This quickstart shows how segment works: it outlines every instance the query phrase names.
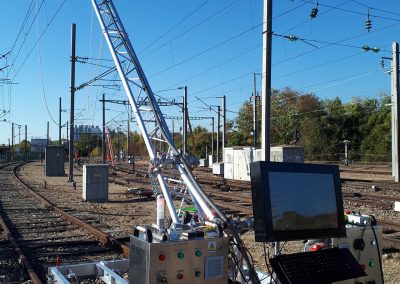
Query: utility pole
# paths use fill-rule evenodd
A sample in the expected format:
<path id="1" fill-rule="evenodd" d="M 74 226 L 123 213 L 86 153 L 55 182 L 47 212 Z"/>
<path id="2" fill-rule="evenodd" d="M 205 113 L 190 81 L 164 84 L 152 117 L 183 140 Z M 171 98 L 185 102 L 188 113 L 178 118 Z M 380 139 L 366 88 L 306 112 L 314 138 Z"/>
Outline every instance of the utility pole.
<path id="1" fill-rule="evenodd" d="M 187 86 L 184 87 L 183 107 L 183 146 L 182 155 L 186 155 L 187 153 L 187 114 Z"/>
<path id="2" fill-rule="evenodd" d="M 105 138 L 106 140 L 105 127 L 106 127 L 105 124 L 105 95 L 103 92 L 102 97 L 102 164 L 105 164 L 106 162 L 106 149 Z"/>
<path id="3" fill-rule="evenodd" d="M 395 151 L 394 156 L 395 160 L 391 162 L 395 164 L 394 170 L 395 169 L 394 175 L 395 177 L 395 182 L 399 182 L 400 176 L 400 143 L 399 138 L 400 128 L 399 124 L 400 102 L 399 79 L 399 45 L 397 42 L 393 42 L 392 46 L 393 50 L 393 65 L 392 76 L 394 76 L 393 88 L 394 112 L 394 149 Z"/>
<path id="4" fill-rule="evenodd" d="M 129 160 L 130 157 L 130 144 L 129 146 L 130 142 L 130 110 L 128 107 L 128 113 L 127 130 L 127 154 Z"/>
<path id="5" fill-rule="evenodd" d="M 216 148 L 216 162 L 219 163 L 219 145 L 220 147 L 219 139 L 219 135 L 221 124 L 220 126 L 220 121 L 221 107 L 219 106 L 217 106 L 217 134 L 216 141 L 217 139 Z"/>
<path id="6" fill-rule="evenodd" d="M 18 139 L 19 137 L 18 141 L 19 145 L 21 142 L 21 126 L 23 125 L 18 125 Z M 20 145 L 19 146 L 20 148 Z"/>
<path id="7" fill-rule="evenodd" d="M 70 97 L 71 95 L 70 102 L 71 105 L 70 110 L 70 130 L 69 153 L 69 177 L 68 182 L 73 182 L 73 168 L 74 146 L 74 105 L 75 83 L 75 65 L 76 57 L 75 53 L 76 45 L 76 24 L 73 22 L 71 30 L 71 59 L 70 82 Z"/>
<path id="8" fill-rule="evenodd" d="M 27 161 L 27 156 L 28 152 L 27 145 L 28 147 L 27 141 L 28 143 L 27 138 L 27 125 L 25 125 L 25 144 L 24 142 L 25 146 L 25 150 L 24 153 L 25 151 L 24 155 L 25 159 L 23 160 Z"/>
<path id="9" fill-rule="evenodd" d="M 257 145 L 257 135 L 258 137 L 257 128 L 257 98 L 256 79 L 256 73 L 253 74 L 254 87 L 254 91 L 253 96 L 254 96 L 253 107 L 253 146 L 256 147 Z"/>
<path id="10" fill-rule="evenodd" d="M 212 122 L 211 123 L 212 128 L 211 147 L 211 154 L 213 160 L 214 158 L 214 134 L 215 130 L 214 127 L 215 129 L 214 117 L 211 117 Z M 213 161 L 209 161 L 209 163 L 213 164 L 212 163 L 215 161 L 211 160 Z"/>
<path id="11" fill-rule="evenodd" d="M 262 160 L 266 161 L 270 161 L 270 143 L 271 139 L 270 134 L 270 119 L 271 97 L 271 65 L 272 43 L 272 0 L 264 0 L 263 35 L 263 55 L 262 78 L 262 130 L 261 128 L 262 136 L 262 141 L 261 145 L 262 151 Z"/>
<path id="12" fill-rule="evenodd" d="M 13 155 L 14 149 L 14 123 L 12 123 L 12 133 L 11 137 L 12 135 L 11 140 L 11 152 Z"/>
<path id="13" fill-rule="evenodd" d="M 345 140 L 341 142 L 344 143 L 345 147 L 345 165 L 347 166 L 349 165 L 348 152 L 348 145 L 350 142 L 349 140 Z"/>
<path id="14" fill-rule="evenodd" d="M 61 116 L 62 108 L 62 99 L 60 96 L 59 101 L 59 145 L 62 145 L 61 140 L 61 136 L 62 124 L 61 120 L 62 120 Z"/>
<path id="15" fill-rule="evenodd" d="M 47 122 L 47 146 L 49 146 L 49 122 Z"/>
<path id="16" fill-rule="evenodd" d="M 222 135 L 222 154 L 223 156 L 225 146 L 226 144 L 226 97 L 224 94 L 222 97 L 222 112 L 223 118 Z"/>
<path id="17" fill-rule="evenodd" d="M 120 159 L 120 129 L 121 128 L 117 127 L 117 161 L 121 160 Z"/>
<path id="18" fill-rule="evenodd" d="M 175 143 L 174 135 L 175 131 L 174 130 L 174 119 L 172 119 L 172 138 Z"/>
<path id="19" fill-rule="evenodd" d="M 69 144 L 69 123 L 67 120 L 66 125 L 67 133 L 66 138 L 67 136 L 67 141 Z"/>

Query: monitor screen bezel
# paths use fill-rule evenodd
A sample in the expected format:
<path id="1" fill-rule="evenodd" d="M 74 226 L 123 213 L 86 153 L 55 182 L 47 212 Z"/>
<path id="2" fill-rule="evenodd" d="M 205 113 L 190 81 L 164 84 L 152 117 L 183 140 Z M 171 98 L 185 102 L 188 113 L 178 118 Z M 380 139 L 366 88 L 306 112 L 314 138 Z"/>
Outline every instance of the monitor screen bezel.
<path id="1" fill-rule="evenodd" d="M 303 163 L 271 162 L 262 162 L 253 162 L 250 168 L 254 218 L 255 230 L 255 238 L 257 242 L 274 241 L 279 241 L 302 240 L 320 238 L 342 237 L 346 236 L 345 222 L 344 215 L 340 177 L 339 167 L 335 165 L 307 164 Z M 313 173 L 322 174 L 328 174 L 333 176 L 338 222 L 338 228 L 326 228 L 295 230 L 273 230 L 271 206 L 271 198 L 269 180 L 269 172 Z"/>

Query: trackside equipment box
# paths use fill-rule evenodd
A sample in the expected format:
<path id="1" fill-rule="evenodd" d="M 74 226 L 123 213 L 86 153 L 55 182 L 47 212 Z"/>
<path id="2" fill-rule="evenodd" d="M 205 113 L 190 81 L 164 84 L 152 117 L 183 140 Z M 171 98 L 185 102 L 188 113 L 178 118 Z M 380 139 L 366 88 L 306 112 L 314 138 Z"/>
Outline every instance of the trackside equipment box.
<path id="1" fill-rule="evenodd" d="M 82 196 L 85 201 L 99 202 L 103 202 L 108 201 L 108 165 L 104 164 L 96 165 L 83 165 L 83 187 Z"/>
<path id="2" fill-rule="evenodd" d="M 47 146 L 45 150 L 45 175 L 48 176 L 64 176 L 64 166 L 65 156 L 64 147 L 62 146 Z"/>

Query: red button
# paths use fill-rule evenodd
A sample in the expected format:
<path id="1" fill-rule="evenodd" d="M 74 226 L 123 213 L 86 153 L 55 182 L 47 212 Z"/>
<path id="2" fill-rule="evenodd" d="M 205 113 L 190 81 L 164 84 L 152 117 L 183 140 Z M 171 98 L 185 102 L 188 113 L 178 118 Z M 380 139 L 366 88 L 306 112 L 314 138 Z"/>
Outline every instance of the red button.
<path id="1" fill-rule="evenodd" d="M 182 280 L 184 278 L 183 274 L 179 273 L 177 275 L 177 279 L 180 280 Z"/>
<path id="2" fill-rule="evenodd" d="M 164 261 L 166 258 L 166 256 L 162 254 L 160 256 L 159 254 L 159 259 L 160 261 Z"/>
<path id="3" fill-rule="evenodd" d="M 364 264 L 362 264 L 360 265 L 362 270 L 365 270 L 366 269 L 366 265 Z"/>

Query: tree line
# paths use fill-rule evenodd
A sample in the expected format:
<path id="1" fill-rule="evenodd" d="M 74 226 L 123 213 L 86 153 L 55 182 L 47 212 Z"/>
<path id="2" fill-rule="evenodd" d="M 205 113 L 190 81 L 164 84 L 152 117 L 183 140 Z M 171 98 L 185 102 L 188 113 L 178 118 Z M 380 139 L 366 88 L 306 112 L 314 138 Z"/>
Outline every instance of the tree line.
<path id="1" fill-rule="evenodd" d="M 295 139 L 294 134 L 297 128 L 301 138 L 295 143 L 304 147 L 306 160 L 315 161 L 341 161 L 344 157 L 344 140 L 349 140 L 349 160 L 357 162 L 391 162 L 391 117 L 390 96 L 383 93 L 377 94 L 376 98 L 362 98 L 356 97 L 345 103 L 338 97 L 331 99 L 321 99 L 311 93 L 303 93 L 287 88 L 279 90 L 273 90 L 271 100 L 271 146 L 275 146 L 293 144 Z M 253 146 L 253 101 L 247 100 L 241 106 L 234 120 L 227 120 L 227 147 L 238 146 Z M 190 154 L 202 158 L 206 158 L 206 153 L 211 154 L 211 143 L 212 133 L 202 126 L 196 126 L 188 135 L 188 150 Z M 81 139 L 73 144 L 81 156 L 101 157 L 101 136 L 91 135 L 81 135 Z M 140 156 L 149 156 L 141 134 L 135 131 L 129 133 L 130 137 L 129 155 Z M 113 152 L 117 155 L 119 149 L 127 155 L 127 132 L 111 130 Z M 257 99 L 257 145 L 260 145 L 261 133 L 261 101 Z M 179 132 L 173 134 L 176 146 L 180 150 L 182 143 L 182 136 Z M 216 152 L 216 134 L 214 134 L 214 155 Z M 220 147 L 220 155 L 222 159 L 222 151 Z M 20 145 L 22 149 L 25 145 Z"/>

